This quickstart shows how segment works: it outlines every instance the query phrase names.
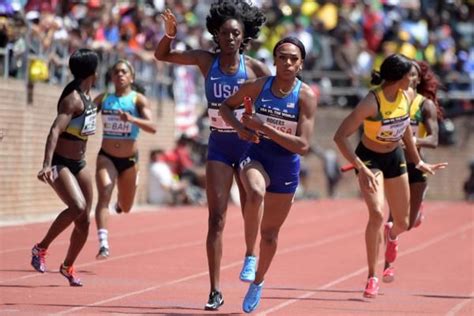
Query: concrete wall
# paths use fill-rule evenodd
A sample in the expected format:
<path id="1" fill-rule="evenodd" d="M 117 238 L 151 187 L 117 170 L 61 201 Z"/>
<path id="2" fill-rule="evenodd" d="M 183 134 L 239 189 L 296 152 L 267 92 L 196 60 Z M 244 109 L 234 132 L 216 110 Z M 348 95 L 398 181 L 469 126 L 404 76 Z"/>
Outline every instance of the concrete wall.
<path id="1" fill-rule="evenodd" d="M 0 79 L 0 129 L 3 133 L 3 138 L 0 143 L 0 222 L 41 219 L 43 217 L 49 217 L 65 207 L 49 186 L 37 180 L 36 175 L 41 168 L 44 155 L 45 142 L 51 125 L 56 115 L 57 100 L 63 88 L 44 84 L 38 84 L 34 85 L 33 104 L 27 104 L 27 98 L 26 87 L 22 81 Z M 173 146 L 174 140 L 174 107 L 172 103 L 160 104 L 151 101 L 153 114 L 158 126 L 158 132 L 154 135 L 149 134 L 142 131 L 139 137 L 140 168 L 139 187 L 136 200 L 140 205 L 146 202 L 146 186 L 148 178 L 147 170 L 150 150 L 160 147 L 165 149 Z M 101 136 L 101 126 L 96 135 L 89 138 L 86 160 L 91 172 L 95 172 L 95 160 L 100 147 Z M 94 91 L 93 96 L 99 93 Z M 95 191 L 94 202 L 97 195 Z"/>
<path id="2" fill-rule="evenodd" d="M 38 181 L 36 175 L 42 164 L 45 143 L 48 132 L 56 113 L 57 100 L 62 88 L 43 84 L 35 84 L 32 104 L 27 104 L 27 95 L 24 83 L 20 81 L 0 79 L 0 134 L 3 133 L 3 138 L 0 142 L 0 223 L 25 220 L 39 220 L 53 216 L 65 207 L 50 187 Z M 428 193 L 428 199 L 463 199 L 462 183 L 467 176 L 467 162 L 474 157 L 474 134 L 468 141 L 451 147 L 441 147 L 435 150 L 426 150 L 428 161 L 448 161 L 450 167 L 429 178 L 430 189 Z M 174 107 L 172 103 L 159 104 L 152 102 L 154 118 L 158 124 L 158 134 L 152 135 L 142 132 L 139 139 L 141 171 L 137 199 L 137 204 L 146 203 L 146 193 L 148 158 L 150 150 L 158 147 L 169 148 L 174 144 Z M 336 148 L 332 140 L 333 135 L 340 122 L 347 114 L 349 110 L 334 107 L 318 109 L 315 131 L 313 142 L 325 148 Z M 326 196 L 325 181 L 321 166 L 321 161 L 313 155 L 305 157 L 310 169 L 309 183 L 312 190 L 319 192 L 322 197 Z M 338 197 L 352 197 L 358 195 L 358 188 L 353 172 L 348 172 L 340 183 L 338 190 Z M 96 156 L 100 145 L 100 128 L 97 135 L 90 137 L 87 154 L 88 165 L 94 172 Z M 468 118 L 461 118 L 454 121 L 459 133 Z"/>

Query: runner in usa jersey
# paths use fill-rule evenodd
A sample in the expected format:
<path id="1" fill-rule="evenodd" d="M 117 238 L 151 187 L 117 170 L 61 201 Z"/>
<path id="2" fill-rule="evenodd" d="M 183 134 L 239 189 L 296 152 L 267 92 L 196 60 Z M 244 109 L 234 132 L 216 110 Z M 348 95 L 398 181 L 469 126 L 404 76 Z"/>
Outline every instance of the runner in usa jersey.
<path id="1" fill-rule="evenodd" d="M 206 168 L 206 189 L 209 212 L 209 224 L 206 242 L 206 249 L 209 266 L 210 292 L 208 301 L 204 308 L 208 310 L 217 310 L 224 302 L 223 296 L 220 290 L 220 267 L 222 255 L 222 238 L 231 187 L 234 179 L 239 188 L 240 201 L 242 206 L 245 198 L 245 192 L 237 172 L 239 160 L 249 145 L 248 141 L 255 137 L 251 131 L 238 133 L 223 121 L 218 112 L 221 102 L 233 94 L 245 80 L 270 75 L 268 67 L 261 62 L 243 54 L 251 39 L 257 39 L 261 26 L 265 23 L 266 19 L 261 10 L 249 1 L 243 0 L 235 0 L 227 1 L 217 0 L 211 4 L 206 22 L 207 29 L 212 36 L 216 46 L 214 50 L 195 49 L 183 51 L 171 49 L 171 43 L 175 37 L 187 36 L 178 32 L 177 19 L 168 8 L 162 15 L 165 25 L 165 34 L 155 50 L 155 57 L 159 60 L 176 64 L 197 66 L 205 79 L 205 85 L 211 133 L 209 137 Z M 260 220 L 259 214 L 251 214 L 252 216 L 245 215 L 245 242 L 246 246 L 244 262 L 239 278 L 246 283 L 254 280 L 256 263 L 255 246 Z M 236 112 L 240 119 L 243 108 Z"/>
<path id="2" fill-rule="evenodd" d="M 276 44 L 273 53 L 276 70 L 276 75 L 249 81 L 242 85 L 238 91 L 222 103 L 220 113 L 225 121 L 239 133 L 248 129 L 253 130 L 259 137 L 258 141 L 252 143 L 240 161 L 240 172 L 246 191 L 245 214 L 258 214 L 263 204 L 262 232 L 261 237 L 259 263 L 254 282 L 251 283 L 243 301 L 243 310 L 247 313 L 254 311 L 258 306 L 261 298 L 265 275 L 269 268 L 276 252 L 280 229 L 288 216 L 299 180 L 300 164 L 300 156 L 308 152 L 313 131 L 317 101 L 313 90 L 306 84 L 301 82 L 297 77 L 302 69 L 306 52 L 303 44 L 295 37 L 286 37 Z M 254 100 L 254 109 L 245 110 L 241 122 L 236 116 L 243 101 L 249 98 Z"/>

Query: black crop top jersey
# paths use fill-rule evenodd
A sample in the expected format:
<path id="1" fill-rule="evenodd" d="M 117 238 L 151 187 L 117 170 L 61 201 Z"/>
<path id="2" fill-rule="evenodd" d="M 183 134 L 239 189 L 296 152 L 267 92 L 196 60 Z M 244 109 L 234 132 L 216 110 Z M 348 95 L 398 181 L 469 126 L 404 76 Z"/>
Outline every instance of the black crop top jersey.
<path id="1" fill-rule="evenodd" d="M 62 138 L 74 140 L 78 140 L 87 141 L 88 136 L 95 134 L 96 128 L 97 111 L 97 107 L 90 98 L 86 97 L 83 92 L 77 89 L 76 91 L 78 92 L 84 105 L 84 111 L 79 115 L 72 118 L 65 130 L 60 136 Z"/>

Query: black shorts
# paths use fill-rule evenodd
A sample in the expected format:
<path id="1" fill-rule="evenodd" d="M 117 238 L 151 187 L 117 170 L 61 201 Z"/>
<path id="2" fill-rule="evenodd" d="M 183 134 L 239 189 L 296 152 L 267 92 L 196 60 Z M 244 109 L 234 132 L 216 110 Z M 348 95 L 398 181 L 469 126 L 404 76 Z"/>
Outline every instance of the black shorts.
<path id="1" fill-rule="evenodd" d="M 381 171 L 386 179 L 393 178 L 397 177 L 406 173 L 407 171 L 407 166 L 403 150 L 399 145 L 393 152 L 383 153 L 378 153 L 371 150 L 367 148 L 360 142 L 355 152 L 362 162 L 370 169 L 377 169 Z"/>
<path id="2" fill-rule="evenodd" d="M 113 156 L 107 153 L 102 149 L 101 148 L 98 154 L 106 157 L 111 160 L 113 164 L 118 172 L 118 174 L 120 174 L 124 171 L 134 166 L 138 161 L 138 153 L 136 153 L 132 156 L 131 157 L 121 158 Z"/>
<path id="3" fill-rule="evenodd" d="M 409 183 L 420 183 L 427 182 L 427 174 L 417 169 L 416 168 L 414 163 L 407 163 L 408 173 L 409 179 Z"/>
<path id="4" fill-rule="evenodd" d="M 63 168 L 68 168 L 71 172 L 74 175 L 78 174 L 86 165 L 86 161 L 84 159 L 78 160 L 69 159 L 61 156 L 55 153 L 53 155 L 52 162 L 52 166 L 56 166 L 58 173 Z"/>

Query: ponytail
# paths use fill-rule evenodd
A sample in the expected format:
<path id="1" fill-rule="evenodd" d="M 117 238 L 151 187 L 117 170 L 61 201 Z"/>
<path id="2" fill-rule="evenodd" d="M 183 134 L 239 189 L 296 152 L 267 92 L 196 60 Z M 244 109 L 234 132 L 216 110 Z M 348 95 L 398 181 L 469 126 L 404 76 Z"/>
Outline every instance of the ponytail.
<path id="1" fill-rule="evenodd" d="M 76 78 L 69 82 L 63 90 L 60 97 L 58 101 L 58 109 L 61 102 L 61 101 L 75 90 L 79 89 L 80 83 L 81 85 L 82 80 Z"/>
<path id="2" fill-rule="evenodd" d="M 370 83 L 373 85 L 380 85 L 382 83 L 383 79 L 380 72 L 373 70 L 371 74 L 371 79 Z"/>

